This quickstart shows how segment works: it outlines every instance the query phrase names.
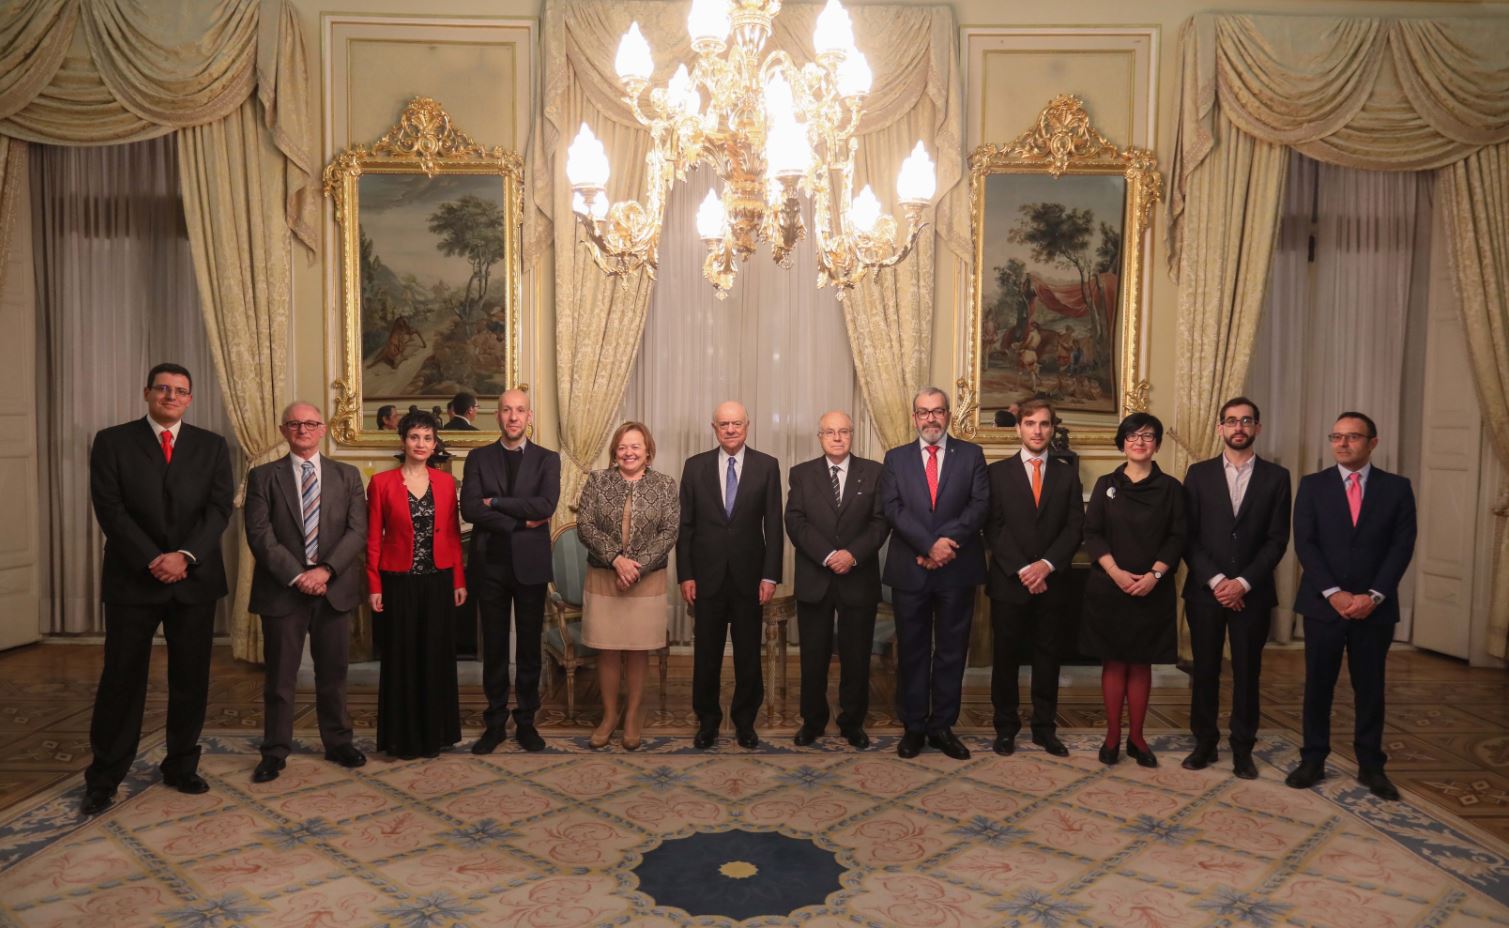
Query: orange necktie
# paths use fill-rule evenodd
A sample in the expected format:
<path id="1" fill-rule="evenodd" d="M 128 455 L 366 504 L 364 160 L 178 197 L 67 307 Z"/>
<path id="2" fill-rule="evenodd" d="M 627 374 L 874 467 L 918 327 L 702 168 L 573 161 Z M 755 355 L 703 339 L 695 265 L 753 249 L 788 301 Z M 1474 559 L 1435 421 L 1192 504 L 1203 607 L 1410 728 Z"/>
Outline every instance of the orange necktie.
<path id="1" fill-rule="evenodd" d="M 161 434 L 161 442 L 165 461 L 170 464 L 173 452 L 173 440 L 172 433 L 165 429 Z"/>
<path id="2" fill-rule="evenodd" d="M 1042 486 L 1042 463 L 1041 459 L 1034 458 L 1030 460 L 1033 467 L 1032 480 L 1031 482 L 1035 505 L 1040 506 L 1040 502 Z"/>

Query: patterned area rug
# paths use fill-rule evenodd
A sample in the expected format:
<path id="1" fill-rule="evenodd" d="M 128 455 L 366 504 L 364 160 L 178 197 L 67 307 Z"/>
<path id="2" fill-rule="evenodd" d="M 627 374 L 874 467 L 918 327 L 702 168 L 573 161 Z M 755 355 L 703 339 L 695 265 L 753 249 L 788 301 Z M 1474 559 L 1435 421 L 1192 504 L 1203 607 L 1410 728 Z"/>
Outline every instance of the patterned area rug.
<path id="1" fill-rule="evenodd" d="M 1237 781 L 1226 766 L 1191 774 L 1177 766 L 1189 742 L 1172 734 L 1152 740 L 1165 765 L 1155 770 L 1096 762 L 1097 733 L 1063 732 L 1073 754 L 1060 761 L 1026 745 L 1011 759 L 993 756 L 984 737 L 966 738 L 976 756 L 959 764 L 931 750 L 912 762 L 895 758 L 893 736 L 858 754 L 833 737 L 805 750 L 782 741 L 749 753 L 724 740 L 715 752 L 695 752 L 686 738 L 653 738 L 638 752 L 588 750 L 583 738 L 554 737 L 548 752 L 527 756 L 512 743 L 489 758 L 454 752 L 430 761 L 373 760 L 355 772 L 322 761 L 308 744 L 274 784 L 251 784 L 256 740 L 237 732 L 209 736 L 201 770 L 214 787 L 206 796 L 186 796 L 157 785 L 150 752 L 107 813 L 89 822 L 77 817 L 78 782 L 11 811 L 0 825 L 0 924 L 30 926 L 230 926 L 504 926 L 522 928 L 606 925 L 1008 926 L 1181 926 L 1207 925 L 1408 926 L 1509 925 L 1509 848 L 1459 822 L 1410 802 L 1382 804 L 1336 767 L 1318 790 L 1297 793 L 1280 782 L 1296 751 L 1278 735 L 1262 743 L 1259 781 Z"/>

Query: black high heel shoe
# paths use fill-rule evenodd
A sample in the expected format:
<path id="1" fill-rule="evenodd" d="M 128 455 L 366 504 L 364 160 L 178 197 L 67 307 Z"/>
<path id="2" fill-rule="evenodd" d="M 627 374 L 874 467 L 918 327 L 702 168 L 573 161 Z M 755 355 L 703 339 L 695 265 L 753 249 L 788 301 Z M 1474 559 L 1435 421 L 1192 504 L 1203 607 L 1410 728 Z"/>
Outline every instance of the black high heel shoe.
<path id="1" fill-rule="evenodd" d="M 1157 759 L 1150 747 L 1140 749 L 1129 739 L 1127 743 L 1127 755 L 1135 760 L 1139 766 L 1146 768 L 1155 768 L 1159 765 Z"/>
<path id="2" fill-rule="evenodd" d="M 1119 761 L 1120 745 L 1119 740 L 1116 745 L 1102 744 L 1099 751 L 1099 761 L 1103 764 L 1108 766 L 1117 764 Z M 1129 743 L 1129 754 L 1131 748 Z"/>

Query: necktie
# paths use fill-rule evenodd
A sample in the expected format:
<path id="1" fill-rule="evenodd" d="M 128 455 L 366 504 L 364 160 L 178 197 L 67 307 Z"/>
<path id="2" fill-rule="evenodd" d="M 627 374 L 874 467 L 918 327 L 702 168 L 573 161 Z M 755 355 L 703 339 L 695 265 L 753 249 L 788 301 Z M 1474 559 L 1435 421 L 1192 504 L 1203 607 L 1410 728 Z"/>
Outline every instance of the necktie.
<path id="1" fill-rule="evenodd" d="M 314 464 L 310 461 L 304 461 L 302 465 L 302 482 L 301 491 L 306 563 L 313 564 L 317 561 L 320 504 L 319 487 L 315 472 Z"/>
<path id="2" fill-rule="evenodd" d="M 1034 457 L 1031 461 L 1033 469 L 1031 481 L 1035 505 L 1040 506 L 1040 502 L 1042 485 L 1042 460 Z"/>
<path id="3" fill-rule="evenodd" d="M 841 504 L 842 493 L 839 478 L 839 472 L 840 468 L 836 465 L 831 465 L 830 469 L 833 494 L 836 505 Z"/>
<path id="4" fill-rule="evenodd" d="M 939 472 L 937 456 L 940 448 L 936 445 L 926 445 L 929 456 L 925 469 L 926 477 L 929 489 L 932 508 L 936 508 L 937 495 L 939 482 Z"/>
<path id="5" fill-rule="evenodd" d="M 729 457 L 725 483 L 725 509 L 726 517 L 731 519 L 737 494 L 738 478 L 736 471 L 736 458 Z"/>
<path id="6" fill-rule="evenodd" d="M 161 434 L 161 443 L 165 461 L 170 464 L 173 452 L 173 436 L 170 431 L 164 430 Z"/>
<path id="7" fill-rule="evenodd" d="M 1360 473 L 1350 473 L 1348 477 L 1347 497 L 1353 525 L 1357 524 L 1359 517 L 1363 498 Z"/>

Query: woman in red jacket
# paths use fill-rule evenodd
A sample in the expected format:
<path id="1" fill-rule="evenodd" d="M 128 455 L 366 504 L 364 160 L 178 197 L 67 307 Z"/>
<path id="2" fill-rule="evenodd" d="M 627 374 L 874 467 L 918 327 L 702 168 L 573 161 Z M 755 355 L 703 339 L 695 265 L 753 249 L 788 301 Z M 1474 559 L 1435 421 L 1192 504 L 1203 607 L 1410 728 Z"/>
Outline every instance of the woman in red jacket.
<path id="1" fill-rule="evenodd" d="M 366 567 L 372 611 L 386 624 L 381 654 L 376 748 L 398 758 L 431 757 L 460 740 L 459 705 L 453 635 L 453 608 L 465 603 L 466 593 L 462 560 L 456 482 L 449 474 L 432 468 L 439 422 L 429 412 L 410 412 L 398 424 L 404 456 L 400 468 L 375 475 L 368 486 L 369 519 Z"/>

